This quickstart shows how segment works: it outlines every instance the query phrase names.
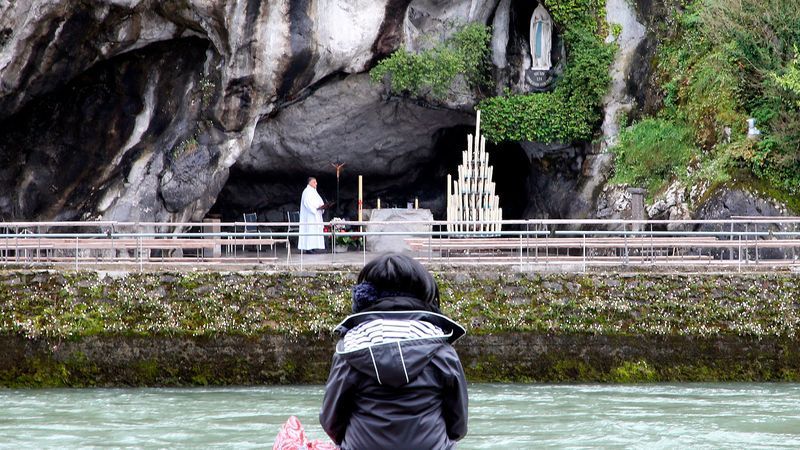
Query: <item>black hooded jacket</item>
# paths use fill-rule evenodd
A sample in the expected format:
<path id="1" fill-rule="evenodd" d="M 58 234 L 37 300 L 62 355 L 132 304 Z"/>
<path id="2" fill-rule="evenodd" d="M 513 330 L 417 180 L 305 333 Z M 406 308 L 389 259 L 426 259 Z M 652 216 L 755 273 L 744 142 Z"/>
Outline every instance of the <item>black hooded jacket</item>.
<path id="1" fill-rule="evenodd" d="M 343 337 L 350 330 L 361 324 L 379 319 L 422 321 L 436 325 L 445 333 L 444 337 L 412 338 L 372 345 L 345 352 L 343 338 L 338 342 L 325 392 L 320 419 L 320 423 L 330 437 L 344 449 L 449 449 L 455 447 L 455 441 L 465 436 L 467 431 L 467 390 L 464 372 L 456 352 L 450 344 L 465 334 L 461 326 L 441 314 L 420 310 L 392 310 L 391 304 L 414 302 L 418 299 L 390 298 L 380 307 L 350 316 L 335 329 Z"/>

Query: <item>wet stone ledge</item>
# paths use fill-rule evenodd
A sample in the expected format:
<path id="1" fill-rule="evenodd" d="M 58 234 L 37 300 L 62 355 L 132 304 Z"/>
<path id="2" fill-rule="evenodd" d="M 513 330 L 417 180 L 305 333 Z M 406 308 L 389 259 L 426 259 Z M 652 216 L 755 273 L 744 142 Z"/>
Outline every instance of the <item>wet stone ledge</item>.
<path id="1" fill-rule="evenodd" d="M 55 272 L 0 272 L 0 386 L 150 386 L 300 383 L 320 383 L 325 381 L 334 343 L 330 330 L 350 311 L 349 291 L 356 277 L 353 272 L 286 273 L 238 272 L 135 273 Z M 469 334 L 456 345 L 470 381 L 533 382 L 599 381 L 603 382 L 800 380 L 800 273 L 715 274 L 539 274 L 478 270 L 436 273 L 442 292 L 444 312 L 466 326 Z"/>

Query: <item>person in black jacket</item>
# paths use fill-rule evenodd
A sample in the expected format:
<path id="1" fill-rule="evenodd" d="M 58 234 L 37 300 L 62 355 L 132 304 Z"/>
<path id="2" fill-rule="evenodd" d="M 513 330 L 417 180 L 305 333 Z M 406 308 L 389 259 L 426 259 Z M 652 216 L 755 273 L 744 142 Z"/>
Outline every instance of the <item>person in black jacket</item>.
<path id="1" fill-rule="evenodd" d="M 335 330 L 342 338 L 338 341 L 325 391 L 320 419 L 323 429 L 342 450 L 405 449 L 450 449 L 467 434 L 468 400 L 465 376 L 459 358 L 451 344 L 465 334 L 464 328 L 440 313 L 438 286 L 430 273 L 414 259 L 400 253 L 389 253 L 370 261 L 359 274 L 358 283 L 353 289 L 353 314 L 345 319 Z"/>

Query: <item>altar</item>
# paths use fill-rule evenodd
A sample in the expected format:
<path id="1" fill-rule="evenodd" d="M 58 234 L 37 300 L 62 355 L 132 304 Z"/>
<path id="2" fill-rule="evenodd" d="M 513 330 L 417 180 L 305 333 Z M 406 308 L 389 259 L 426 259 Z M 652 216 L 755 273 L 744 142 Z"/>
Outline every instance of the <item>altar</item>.
<path id="1" fill-rule="evenodd" d="M 414 222 L 428 222 L 434 220 L 430 209 L 417 209 L 386 208 L 382 209 L 372 209 L 369 213 L 369 218 L 366 227 L 366 232 L 396 232 L 427 233 L 431 232 L 431 224 L 413 223 Z M 400 251 L 409 251 L 410 247 L 406 244 L 405 239 L 414 237 L 418 238 L 427 237 L 427 234 L 406 234 L 401 235 L 368 235 L 366 241 L 368 251 L 375 252 Z M 374 222 L 392 222 L 390 223 L 372 223 Z"/>

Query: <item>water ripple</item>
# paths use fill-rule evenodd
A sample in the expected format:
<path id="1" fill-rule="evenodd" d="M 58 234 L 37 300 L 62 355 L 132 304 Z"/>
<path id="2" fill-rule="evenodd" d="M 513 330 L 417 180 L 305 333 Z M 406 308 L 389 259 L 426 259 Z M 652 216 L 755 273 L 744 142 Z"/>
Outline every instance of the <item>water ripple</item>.
<path id="1" fill-rule="evenodd" d="M 800 384 L 761 383 L 757 384 L 726 384 L 578 385 L 524 385 L 470 384 L 470 432 L 459 449 L 534 448 L 564 448 L 575 449 L 614 448 L 651 449 L 800 448 Z M 269 447 L 280 427 L 289 415 L 298 415 L 312 438 L 325 436 L 316 421 L 323 393 L 322 386 L 290 386 L 286 387 L 228 387 L 224 388 L 0 390 L 0 449 L 39 448 L 198 448 L 241 449 Z"/>

